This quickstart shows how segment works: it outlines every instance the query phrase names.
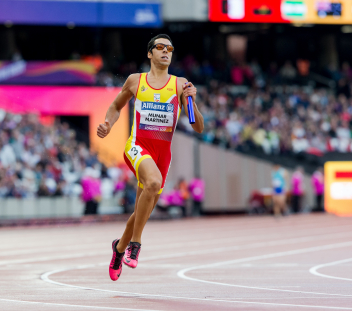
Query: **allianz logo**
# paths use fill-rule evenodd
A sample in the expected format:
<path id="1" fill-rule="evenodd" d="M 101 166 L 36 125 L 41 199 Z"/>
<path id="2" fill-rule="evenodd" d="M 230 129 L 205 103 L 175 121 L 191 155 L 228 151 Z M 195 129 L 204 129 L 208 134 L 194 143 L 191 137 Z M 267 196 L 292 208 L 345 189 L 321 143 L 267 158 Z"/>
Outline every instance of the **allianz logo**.
<path id="1" fill-rule="evenodd" d="M 165 112 L 166 108 L 166 105 L 157 104 L 150 102 L 143 102 L 142 105 L 142 109 L 149 109 L 160 110 L 164 110 Z"/>

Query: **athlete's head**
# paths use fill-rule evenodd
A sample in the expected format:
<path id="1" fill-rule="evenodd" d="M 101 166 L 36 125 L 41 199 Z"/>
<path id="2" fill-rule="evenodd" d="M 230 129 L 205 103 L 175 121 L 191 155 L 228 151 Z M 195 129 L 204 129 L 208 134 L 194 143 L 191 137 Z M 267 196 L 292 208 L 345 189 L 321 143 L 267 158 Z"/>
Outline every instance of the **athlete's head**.
<path id="1" fill-rule="evenodd" d="M 280 169 L 280 167 L 281 167 L 279 163 L 274 163 L 273 165 L 273 169 L 276 171 Z"/>
<path id="2" fill-rule="evenodd" d="M 151 39 L 148 44 L 148 57 L 154 65 L 158 66 L 169 66 L 171 62 L 172 56 L 174 49 L 171 39 L 168 35 L 164 34 L 159 34 Z"/>

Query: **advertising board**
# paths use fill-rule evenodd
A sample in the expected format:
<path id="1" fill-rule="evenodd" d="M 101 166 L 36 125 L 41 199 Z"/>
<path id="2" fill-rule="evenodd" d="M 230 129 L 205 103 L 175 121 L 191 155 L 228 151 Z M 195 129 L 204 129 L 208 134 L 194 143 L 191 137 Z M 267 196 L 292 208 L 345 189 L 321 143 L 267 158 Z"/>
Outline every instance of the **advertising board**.
<path id="1" fill-rule="evenodd" d="M 117 162 L 123 162 L 123 155 L 124 147 L 129 135 L 129 123 L 128 104 L 123 108 L 118 122 L 113 128 L 109 136 L 103 139 L 99 138 L 96 134 L 96 130 L 99 123 L 104 122 L 106 112 L 109 106 L 121 89 L 122 88 L 90 87 L 58 86 L 0 86 L 0 109 L 15 113 L 35 113 L 41 116 L 89 116 L 89 137 L 91 145 L 98 151 L 100 159 L 107 164 L 113 164 Z"/>
<path id="2" fill-rule="evenodd" d="M 310 24 L 352 24 L 352 0 L 209 0 L 209 17 L 210 21 L 219 22 L 239 22 L 262 23 L 303 23 Z"/>
<path id="3" fill-rule="evenodd" d="M 4 23 L 23 24 L 48 25 L 66 25 L 68 24 L 80 26 L 94 26 L 111 27 L 115 26 L 142 27 L 159 27 L 162 25 L 161 4 L 153 1 L 150 2 L 146 1 L 113 1 L 57 0 L 43 0 L 39 1 L 33 0 L 0 0 L 0 22 Z"/>
<path id="4" fill-rule="evenodd" d="M 344 161 L 342 162 L 327 162 L 324 167 L 325 183 L 325 209 L 327 212 L 342 216 L 352 216 L 352 161 Z"/>

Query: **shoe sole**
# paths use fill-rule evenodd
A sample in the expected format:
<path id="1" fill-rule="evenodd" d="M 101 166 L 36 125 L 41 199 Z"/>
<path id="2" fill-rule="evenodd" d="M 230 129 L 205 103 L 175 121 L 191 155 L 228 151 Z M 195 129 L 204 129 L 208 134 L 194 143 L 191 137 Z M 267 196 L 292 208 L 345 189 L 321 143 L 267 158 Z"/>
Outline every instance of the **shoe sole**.
<path id="1" fill-rule="evenodd" d="M 123 261 L 123 264 L 129 268 L 133 269 L 137 268 L 135 267 L 129 266 L 128 264 Z"/>

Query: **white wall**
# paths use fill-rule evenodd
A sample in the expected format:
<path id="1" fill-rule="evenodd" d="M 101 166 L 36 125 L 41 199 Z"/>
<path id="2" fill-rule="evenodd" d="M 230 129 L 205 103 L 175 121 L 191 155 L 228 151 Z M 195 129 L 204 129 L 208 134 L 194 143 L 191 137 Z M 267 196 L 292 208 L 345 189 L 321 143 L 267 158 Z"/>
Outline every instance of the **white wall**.
<path id="1" fill-rule="evenodd" d="M 204 205 L 203 203 L 204 210 L 213 211 L 229 211 L 242 210 L 248 206 L 248 200 L 252 191 L 267 187 L 271 188 L 271 176 L 272 164 L 265 161 L 211 145 L 203 143 L 199 143 L 200 159 L 200 175 L 205 180 L 206 188 Z M 179 132 L 175 132 L 172 147 L 173 158 L 168 178 L 169 185 L 176 181 L 182 176 L 189 181 L 194 175 L 194 148 L 195 140 L 191 137 Z M 305 189 L 306 193 L 304 205 L 312 206 L 314 197 L 310 183 L 310 175 L 305 176 Z M 291 179 L 292 171 L 288 169 L 289 180 Z"/>
<path id="2" fill-rule="evenodd" d="M 162 12 L 163 20 L 170 22 L 173 21 L 208 21 L 208 0 L 160 0 L 162 6 L 163 14 Z"/>

